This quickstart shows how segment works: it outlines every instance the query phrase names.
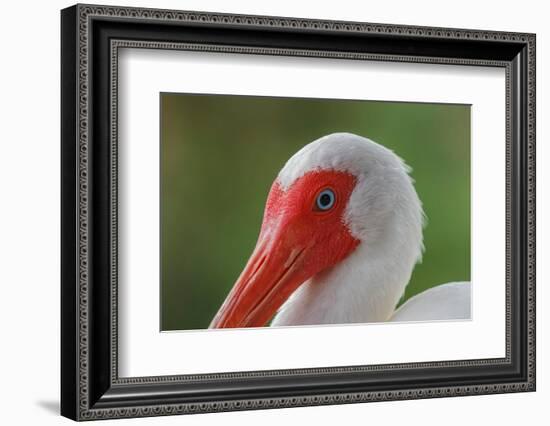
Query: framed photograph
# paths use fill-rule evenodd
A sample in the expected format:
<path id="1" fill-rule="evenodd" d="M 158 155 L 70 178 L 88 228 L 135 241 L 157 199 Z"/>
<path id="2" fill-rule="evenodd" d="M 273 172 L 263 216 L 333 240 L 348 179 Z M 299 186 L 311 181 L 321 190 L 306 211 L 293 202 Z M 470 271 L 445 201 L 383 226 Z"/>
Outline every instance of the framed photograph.
<path id="1" fill-rule="evenodd" d="M 61 11 L 62 89 L 62 307 L 61 413 L 69 419 L 84 420 L 484 394 L 535 390 L 535 38 L 534 34 L 85 5 L 77 5 Z"/>

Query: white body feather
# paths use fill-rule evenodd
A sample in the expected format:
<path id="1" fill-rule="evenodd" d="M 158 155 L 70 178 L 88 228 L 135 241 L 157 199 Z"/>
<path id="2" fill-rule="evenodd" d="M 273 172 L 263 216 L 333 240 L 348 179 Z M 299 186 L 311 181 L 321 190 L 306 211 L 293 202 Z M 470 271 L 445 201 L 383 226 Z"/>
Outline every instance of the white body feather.
<path id="1" fill-rule="evenodd" d="M 471 286 L 469 282 L 452 283 L 442 284 L 427 290 L 411 298 L 398 308 L 392 316 L 390 321 L 395 322 L 418 321 L 457 320 L 471 319 Z"/>
<path id="2" fill-rule="evenodd" d="M 336 133 L 319 139 L 307 145 L 290 158 L 279 174 L 278 180 L 283 189 L 288 189 L 295 180 L 312 170 L 329 170 L 346 171 L 357 177 L 357 183 L 352 193 L 343 219 L 353 236 L 361 241 L 353 253 L 333 268 L 315 276 L 300 286 L 281 308 L 272 322 L 271 326 L 325 324 L 360 323 L 395 320 L 452 319 L 469 311 L 469 291 L 457 290 L 452 286 L 439 291 L 431 290 L 408 301 L 394 314 L 395 308 L 403 293 L 416 263 L 420 261 L 423 249 L 423 215 L 422 206 L 409 175 L 410 170 L 401 159 L 390 150 L 366 138 L 347 133 Z M 460 308 L 452 308 L 453 302 L 468 305 Z M 426 312 L 430 305 L 434 306 L 433 315 Z"/>

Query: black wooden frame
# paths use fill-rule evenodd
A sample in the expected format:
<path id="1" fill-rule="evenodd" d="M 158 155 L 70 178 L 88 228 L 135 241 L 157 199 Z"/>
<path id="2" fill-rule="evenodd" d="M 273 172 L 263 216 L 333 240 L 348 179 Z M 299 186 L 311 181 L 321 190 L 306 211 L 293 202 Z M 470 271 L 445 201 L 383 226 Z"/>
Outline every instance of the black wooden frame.
<path id="1" fill-rule="evenodd" d="M 523 391 L 534 391 L 535 385 L 535 35 L 527 34 L 236 15 L 79 5 L 62 10 L 61 14 L 62 86 L 61 148 L 62 178 L 61 389 L 61 413 L 76 420 L 281 407 Z M 116 117 L 116 59 L 117 47 L 141 47 L 165 49 L 192 48 L 199 50 L 218 49 L 241 53 L 333 57 L 355 60 L 382 60 L 505 67 L 507 74 L 507 339 L 506 358 L 377 366 L 328 367 L 320 369 L 286 370 L 169 377 L 119 378 L 117 370 L 116 283 Z"/>

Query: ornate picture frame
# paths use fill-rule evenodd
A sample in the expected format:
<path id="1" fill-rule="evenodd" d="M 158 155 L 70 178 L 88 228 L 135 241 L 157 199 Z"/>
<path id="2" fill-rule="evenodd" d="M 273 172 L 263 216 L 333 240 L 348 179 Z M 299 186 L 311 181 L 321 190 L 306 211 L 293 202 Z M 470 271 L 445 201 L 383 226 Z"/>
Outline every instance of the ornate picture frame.
<path id="1" fill-rule="evenodd" d="M 238 15 L 87 5 L 77 5 L 61 11 L 62 91 L 61 153 L 62 159 L 62 179 L 61 386 L 61 414 L 75 420 L 133 417 L 424 398 L 529 391 L 535 391 L 535 35 L 518 33 Z M 506 230 L 506 357 L 498 358 L 373 365 L 333 366 L 317 368 L 142 377 L 118 377 L 118 246 L 117 125 L 118 55 L 121 48 L 141 49 L 184 50 L 264 55 L 494 67 L 504 68 L 506 75 Z"/>

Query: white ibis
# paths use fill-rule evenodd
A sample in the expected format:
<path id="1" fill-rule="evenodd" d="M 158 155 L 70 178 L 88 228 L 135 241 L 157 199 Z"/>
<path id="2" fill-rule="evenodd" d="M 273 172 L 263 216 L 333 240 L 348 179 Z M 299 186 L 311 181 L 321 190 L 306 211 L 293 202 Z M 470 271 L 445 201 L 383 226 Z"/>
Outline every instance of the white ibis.
<path id="1" fill-rule="evenodd" d="M 470 318 L 470 284 L 466 282 L 439 285 L 412 298 L 395 311 L 397 305 L 423 252 L 423 210 L 409 173 L 409 167 L 390 150 L 366 138 L 347 133 L 335 133 L 321 138 L 307 145 L 290 158 L 273 183 L 267 201 L 260 233 L 254 252 L 211 324 L 212 328 L 260 327 L 270 323 L 274 326 L 362 323 L 386 321 L 420 321 Z"/>

